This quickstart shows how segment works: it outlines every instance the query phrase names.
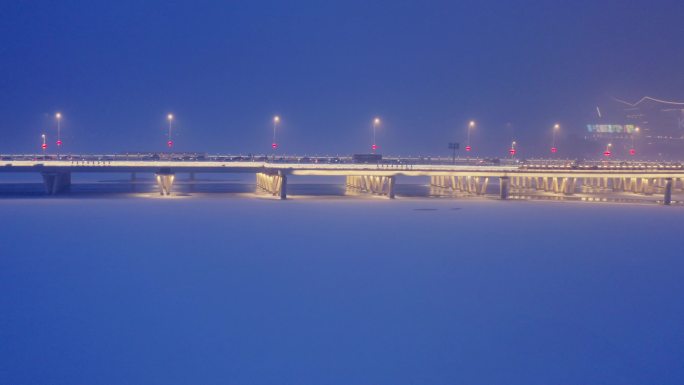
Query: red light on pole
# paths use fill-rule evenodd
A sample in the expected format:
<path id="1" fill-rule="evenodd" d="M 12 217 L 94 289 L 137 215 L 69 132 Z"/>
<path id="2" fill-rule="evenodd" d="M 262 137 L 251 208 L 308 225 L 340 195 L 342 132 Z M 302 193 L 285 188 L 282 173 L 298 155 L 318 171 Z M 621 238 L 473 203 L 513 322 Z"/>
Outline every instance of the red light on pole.
<path id="1" fill-rule="evenodd" d="M 276 143 L 272 143 L 272 149 L 274 149 L 274 150 L 278 148 L 278 144 Z"/>
<path id="2" fill-rule="evenodd" d="M 557 152 L 557 148 L 556 147 L 552 147 L 551 149 L 551 153 L 555 153 L 554 154 Z"/>
<path id="3" fill-rule="evenodd" d="M 515 141 L 513 141 L 509 150 L 509 155 L 510 153 L 511 157 L 514 157 L 516 153 L 516 148 L 517 142 Z"/>
<path id="4" fill-rule="evenodd" d="M 56 142 L 57 146 L 61 146 L 62 145 L 62 141 L 61 140 L 57 140 Z"/>
<path id="5" fill-rule="evenodd" d="M 47 144 L 43 143 L 41 146 L 41 147 L 44 151 L 47 147 Z"/>
<path id="6" fill-rule="evenodd" d="M 170 140 L 167 142 L 167 146 L 170 148 L 174 147 L 173 146 L 173 142 L 174 141 Z"/>
<path id="7" fill-rule="evenodd" d="M 468 144 L 465 148 L 465 149 L 467 152 L 471 151 L 472 147 L 469 145 Z"/>
<path id="8" fill-rule="evenodd" d="M 635 149 L 633 148 L 632 147 L 629 151 L 630 155 L 634 156 L 636 153 Z"/>
<path id="9" fill-rule="evenodd" d="M 378 149 L 380 147 L 375 144 L 374 143 L 371 147 L 372 150 L 374 151 Z"/>
<path id="10" fill-rule="evenodd" d="M 610 142 L 608 145 L 607 143 L 606 149 L 603 154 L 605 155 L 603 156 L 610 157 L 612 155 L 611 148 L 612 148 L 612 144 Z"/>

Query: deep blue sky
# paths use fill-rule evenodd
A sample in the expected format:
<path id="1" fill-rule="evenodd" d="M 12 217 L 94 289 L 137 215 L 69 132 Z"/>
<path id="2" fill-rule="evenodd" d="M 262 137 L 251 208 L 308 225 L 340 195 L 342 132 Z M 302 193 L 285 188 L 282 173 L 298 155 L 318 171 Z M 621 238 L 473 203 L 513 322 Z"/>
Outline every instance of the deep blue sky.
<path id="1" fill-rule="evenodd" d="M 165 150 L 165 115 L 172 111 L 177 117 L 176 149 L 216 152 L 254 152 L 270 150 L 270 122 L 274 113 L 283 116 L 280 139 L 283 151 L 302 153 L 348 153 L 368 150 L 372 116 L 384 119 L 378 141 L 385 153 L 447 153 L 446 142 L 464 138 L 466 121 L 475 118 L 479 124 L 474 141 L 483 152 L 497 153 L 514 137 L 531 149 L 533 142 L 545 142 L 552 123 L 561 121 L 565 132 L 581 131 L 596 105 L 610 95 L 635 100 L 646 94 L 665 98 L 684 99 L 683 1 L 594 1 L 514 2 L 370 1 L 308 2 L 120 1 L 6 1 L 0 2 L 0 152 L 38 151 L 40 133 L 47 128 L 54 148 L 54 112 L 64 113 L 63 135 L 66 151 L 83 152 Z"/>

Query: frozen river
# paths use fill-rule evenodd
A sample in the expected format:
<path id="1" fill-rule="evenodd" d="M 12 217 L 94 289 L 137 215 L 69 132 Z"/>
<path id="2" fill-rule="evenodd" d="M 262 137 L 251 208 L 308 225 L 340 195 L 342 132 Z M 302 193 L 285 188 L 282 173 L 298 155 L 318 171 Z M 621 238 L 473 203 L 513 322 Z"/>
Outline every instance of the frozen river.
<path id="1" fill-rule="evenodd" d="M 251 191 L 222 194 L 181 194 L 164 200 L 147 190 L 122 196 L 90 194 L 51 198 L 14 196 L 0 200 L 0 384 L 638 384 L 679 384 L 684 376 L 684 252 L 682 208 L 642 205 L 439 199 L 407 197 L 393 201 L 380 198 L 317 196 L 284 201 L 242 198 Z"/>

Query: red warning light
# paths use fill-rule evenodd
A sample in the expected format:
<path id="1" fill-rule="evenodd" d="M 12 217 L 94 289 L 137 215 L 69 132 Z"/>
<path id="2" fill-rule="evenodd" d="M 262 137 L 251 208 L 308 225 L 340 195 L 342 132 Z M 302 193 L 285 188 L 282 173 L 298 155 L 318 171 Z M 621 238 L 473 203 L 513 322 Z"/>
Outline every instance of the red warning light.
<path id="1" fill-rule="evenodd" d="M 555 153 L 554 154 L 557 152 L 557 148 L 556 147 L 552 147 L 551 149 L 551 153 Z"/>
<path id="2" fill-rule="evenodd" d="M 278 144 L 276 143 L 272 143 L 272 149 L 274 149 L 274 150 L 278 148 Z"/>
<path id="3" fill-rule="evenodd" d="M 56 144 L 58 145 L 56 146 L 61 146 L 62 145 L 62 141 L 61 140 L 57 140 Z"/>
<path id="4" fill-rule="evenodd" d="M 603 156 L 610 157 L 612 153 L 612 152 L 608 150 L 606 150 L 603 154 L 605 155 Z"/>
<path id="5" fill-rule="evenodd" d="M 465 150 L 469 152 L 470 150 L 471 152 L 471 148 L 472 149 L 470 145 L 467 145 L 465 148 Z"/>
<path id="6" fill-rule="evenodd" d="M 167 143 L 167 145 L 169 148 L 173 147 L 173 141 L 171 140 L 170 139 Z"/>
<path id="7" fill-rule="evenodd" d="M 41 147 L 44 151 L 47 147 L 47 144 L 43 143 L 41 146 Z"/>
<path id="8" fill-rule="evenodd" d="M 636 153 L 635 149 L 633 148 L 632 147 L 629 151 L 630 155 L 634 156 Z"/>
<path id="9" fill-rule="evenodd" d="M 516 152 L 515 148 L 511 148 L 509 151 L 509 154 L 514 155 L 516 154 Z"/>
<path id="10" fill-rule="evenodd" d="M 375 144 L 374 144 L 371 146 L 372 150 L 376 150 L 380 147 Z"/>

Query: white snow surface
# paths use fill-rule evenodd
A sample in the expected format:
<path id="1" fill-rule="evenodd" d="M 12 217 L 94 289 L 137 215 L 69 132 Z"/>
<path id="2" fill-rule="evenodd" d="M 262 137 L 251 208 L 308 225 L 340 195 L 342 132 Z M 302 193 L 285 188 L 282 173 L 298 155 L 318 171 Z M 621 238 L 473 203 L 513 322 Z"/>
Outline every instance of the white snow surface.
<path id="1" fill-rule="evenodd" d="M 460 200 L 456 199 L 297 198 L 284 201 L 212 194 L 162 199 L 152 195 L 135 198 L 41 198 L 0 200 L 0 384 L 679 384 L 684 376 L 684 271 L 683 208 L 648 205 Z"/>

